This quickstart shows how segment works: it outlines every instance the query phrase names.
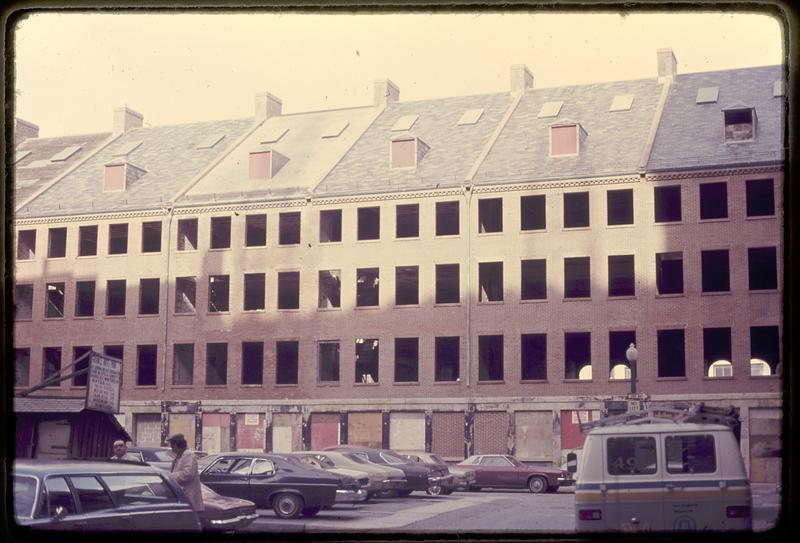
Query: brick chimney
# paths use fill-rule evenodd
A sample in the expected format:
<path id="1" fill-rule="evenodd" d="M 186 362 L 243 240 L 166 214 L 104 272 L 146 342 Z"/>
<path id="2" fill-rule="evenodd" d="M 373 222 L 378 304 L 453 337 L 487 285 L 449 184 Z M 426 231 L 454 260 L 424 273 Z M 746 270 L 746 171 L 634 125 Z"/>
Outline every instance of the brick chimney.
<path id="1" fill-rule="evenodd" d="M 677 74 L 677 61 L 672 49 L 670 48 L 657 49 L 657 63 L 658 77 L 659 79 L 667 77 L 674 78 Z"/>
<path id="2" fill-rule="evenodd" d="M 113 118 L 113 131 L 115 134 L 124 133 L 134 128 L 139 128 L 143 126 L 143 115 L 124 105 L 123 107 L 115 108 Z"/>
<path id="3" fill-rule="evenodd" d="M 533 75 L 526 65 L 520 64 L 511 66 L 510 71 L 511 92 L 514 94 L 524 94 L 528 89 L 532 89 L 534 80 Z"/>
<path id="4" fill-rule="evenodd" d="M 272 117 L 279 116 L 282 114 L 282 101 L 277 97 L 267 92 L 262 92 L 255 95 L 255 100 L 254 115 L 257 120 L 265 120 Z"/>
<path id="5" fill-rule="evenodd" d="M 398 86 L 389 79 L 374 80 L 374 106 L 384 106 L 399 101 L 399 95 L 400 91 Z"/>
<path id="6" fill-rule="evenodd" d="M 19 118 L 15 118 L 14 128 L 15 146 L 26 139 L 38 137 L 39 130 L 39 126 Z"/>

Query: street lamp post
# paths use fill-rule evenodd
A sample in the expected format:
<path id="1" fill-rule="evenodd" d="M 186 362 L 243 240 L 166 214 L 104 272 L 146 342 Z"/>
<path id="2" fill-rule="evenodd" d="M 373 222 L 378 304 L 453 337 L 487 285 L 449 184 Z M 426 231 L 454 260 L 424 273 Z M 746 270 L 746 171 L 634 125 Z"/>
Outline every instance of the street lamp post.
<path id="1" fill-rule="evenodd" d="M 631 374 L 630 378 L 631 388 L 631 395 L 636 394 L 636 379 L 637 373 L 636 369 L 638 356 L 638 351 L 636 348 L 634 343 L 631 343 L 626 351 L 626 357 L 628 361 L 630 369 Z"/>

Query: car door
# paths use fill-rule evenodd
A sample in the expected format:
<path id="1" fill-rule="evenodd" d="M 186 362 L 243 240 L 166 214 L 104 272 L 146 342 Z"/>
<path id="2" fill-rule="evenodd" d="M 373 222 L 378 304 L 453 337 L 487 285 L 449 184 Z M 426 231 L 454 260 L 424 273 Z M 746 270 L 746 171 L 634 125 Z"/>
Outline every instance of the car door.
<path id="1" fill-rule="evenodd" d="M 89 475 L 69 476 L 69 481 L 80 510 L 81 515 L 86 525 L 86 529 L 96 531 L 106 531 L 127 532 L 132 530 L 132 520 L 129 512 L 116 507 L 107 488 L 102 485 L 97 477 Z"/>
<path id="2" fill-rule="evenodd" d="M 605 446 L 605 468 L 606 474 L 605 508 L 612 528 L 625 531 L 636 530 L 662 530 L 664 525 L 663 512 L 662 482 L 663 470 L 660 451 L 657 435 L 609 435 L 604 436 Z"/>
<path id="3" fill-rule="evenodd" d="M 477 486 L 513 487 L 517 485 L 517 470 L 508 459 L 502 456 L 483 456 L 479 462 L 480 468 L 478 471 L 479 476 Z"/>
<path id="4" fill-rule="evenodd" d="M 277 488 L 283 478 L 277 475 L 277 470 L 275 464 L 270 459 L 262 458 L 254 459 L 249 480 L 249 499 L 261 507 L 268 507 L 270 503 L 269 495 Z"/>
<path id="5" fill-rule="evenodd" d="M 79 512 L 71 489 L 64 476 L 50 476 L 45 479 L 46 513 L 50 520 L 41 524 L 36 524 L 39 528 L 73 531 L 84 531 L 87 527 L 86 521 Z"/>
<path id="6" fill-rule="evenodd" d="M 100 476 L 101 481 L 108 489 L 114 500 L 116 506 L 123 509 L 130 515 L 133 531 L 153 531 L 198 530 L 198 517 L 185 497 L 179 497 L 166 481 L 165 476 L 158 473 L 142 473 L 140 474 L 109 474 Z"/>

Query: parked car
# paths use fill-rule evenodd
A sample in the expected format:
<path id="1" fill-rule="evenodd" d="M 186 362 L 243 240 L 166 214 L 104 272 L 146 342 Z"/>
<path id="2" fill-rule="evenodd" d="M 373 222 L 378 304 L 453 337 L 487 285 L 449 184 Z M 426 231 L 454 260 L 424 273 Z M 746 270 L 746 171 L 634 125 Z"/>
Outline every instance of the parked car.
<path id="1" fill-rule="evenodd" d="M 470 490 L 478 491 L 482 488 L 528 488 L 532 493 L 555 492 L 561 486 L 569 486 L 574 485 L 574 480 L 568 471 L 556 468 L 533 466 L 524 464 L 511 455 L 489 454 L 485 455 L 473 455 L 458 464 L 476 470 L 476 480 Z"/>
<path id="2" fill-rule="evenodd" d="M 455 490 L 454 479 L 446 462 L 435 454 L 423 451 L 395 451 L 411 461 L 420 463 L 430 468 L 432 473 L 434 473 L 440 478 L 439 481 L 432 485 L 427 490 L 428 494 L 435 495 L 449 495 Z"/>
<path id="3" fill-rule="evenodd" d="M 143 463 L 129 462 L 63 460 L 59 461 L 16 460 L 12 468 L 15 512 L 16 523 L 34 529 L 50 530 L 135 532 L 146 531 L 198 531 L 202 528 L 199 519 L 179 485 L 161 471 Z"/>
<path id="4" fill-rule="evenodd" d="M 347 452 L 327 451 L 305 451 L 294 454 L 301 458 L 314 458 L 326 469 L 330 466 L 340 468 L 356 470 L 366 474 L 369 479 L 366 489 L 367 493 L 367 499 L 387 493 L 395 492 L 406 488 L 405 474 L 402 470 L 386 465 L 376 464 Z"/>
<path id="5" fill-rule="evenodd" d="M 169 472 L 171 468 L 174 458 L 174 454 L 169 447 L 128 447 L 127 452 L 142 461 L 159 468 L 164 469 Z"/>
<path id="6" fill-rule="evenodd" d="M 366 487 L 369 482 L 368 478 L 364 472 L 338 468 L 327 469 L 308 458 L 302 458 L 294 454 L 284 454 L 280 455 L 275 455 L 294 463 L 298 463 L 302 467 L 322 470 L 339 478 L 340 480 L 339 486 L 336 491 L 336 498 L 335 503 L 357 503 L 366 501 L 368 497 Z"/>
<path id="7" fill-rule="evenodd" d="M 200 474 L 200 481 L 222 495 L 241 498 L 253 501 L 259 507 L 271 507 L 277 516 L 284 518 L 295 518 L 301 515 L 314 516 L 324 507 L 334 504 L 340 479 L 321 470 L 302 466 L 275 455 L 264 453 L 232 453 L 210 454 Z"/>
<path id="8" fill-rule="evenodd" d="M 406 488 L 398 491 L 399 496 L 406 496 L 415 491 L 427 491 L 430 486 L 437 484 L 441 481 L 441 476 L 427 466 L 411 461 L 388 449 L 380 449 L 351 445 L 339 445 L 326 448 L 325 450 L 346 452 L 372 462 L 397 468 L 403 471 L 407 481 Z"/>
<path id="9" fill-rule="evenodd" d="M 226 496 L 222 496 L 207 486 L 201 483 L 201 493 L 204 506 L 204 510 L 198 514 L 204 531 L 236 531 L 248 526 L 258 518 L 255 503 L 248 500 Z"/>
<path id="10" fill-rule="evenodd" d="M 469 491 L 476 481 L 476 473 L 474 469 L 471 469 L 464 466 L 454 465 L 449 465 L 448 467 L 450 472 L 453 477 L 453 489 L 460 491 Z"/>

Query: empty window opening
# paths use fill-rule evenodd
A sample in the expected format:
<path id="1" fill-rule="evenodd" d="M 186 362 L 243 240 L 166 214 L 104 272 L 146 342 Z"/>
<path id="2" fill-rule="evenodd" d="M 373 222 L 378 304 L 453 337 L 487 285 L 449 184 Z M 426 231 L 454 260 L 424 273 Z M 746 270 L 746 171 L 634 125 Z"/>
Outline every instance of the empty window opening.
<path id="1" fill-rule="evenodd" d="M 197 242 L 198 238 L 198 221 L 195 217 L 190 219 L 180 219 L 178 222 L 178 230 L 177 251 L 191 251 L 196 250 L 198 246 Z"/>
<path id="2" fill-rule="evenodd" d="M 243 385 L 261 385 L 263 382 L 263 370 L 264 348 L 263 342 L 242 342 L 242 370 L 241 381 Z"/>
<path id="3" fill-rule="evenodd" d="M 755 326 L 750 328 L 750 353 L 751 361 L 758 361 L 767 364 L 771 374 L 780 374 L 780 355 L 779 328 L 776 326 Z"/>
<path id="4" fill-rule="evenodd" d="M 436 284 L 435 303 L 439 304 L 456 303 L 460 303 L 460 277 L 459 264 L 436 264 Z"/>
<path id="5" fill-rule="evenodd" d="M 300 212 L 288 212 L 279 214 L 279 245 L 292 245 L 300 243 L 301 235 L 301 216 Z"/>
<path id="6" fill-rule="evenodd" d="M 696 96 L 696 104 L 712 103 L 716 103 L 718 98 L 719 91 L 719 87 L 702 87 L 698 89 Z"/>
<path id="7" fill-rule="evenodd" d="M 226 249 L 231 247 L 231 217 L 227 217 L 211 217 L 210 249 Z"/>
<path id="8" fill-rule="evenodd" d="M 756 119 L 755 110 L 750 108 L 728 110 L 724 111 L 725 129 L 725 141 L 730 142 L 749 141 L 754 139 L 756 128 Z"/>
<path id="9" fill-rule="evenodd" d="M 126 303 L 126 280 L 108 280 L 106 284 L 106 316 L 120 316 L 125 315 Z"/>
<path id="10" fill-rule="evenodd" d="M 683 259 L 682 252 L 669 252 L 665 253 L 656 253 L 656 281 L 658 294 L 679 294 L 683 293 Z"/>
<path id="11" fill-rule="evenodd" d="M 589 192 L 581 192 L 579 193 L 565 193 L 563 201 L 564 205 L 564 228 L 570 228 L 587 227 L 590 225 Z"/>
<path id="12" fill-rule="evenodd" d="M 760 180 L 746 180 L 746 212 L 748 217 L 763 216 L 771 216 L 775 215 L 774 189 L 772 179 L 764 179 Z"/>
<path id="13" fill-rule="evenodd" d="M 62 363 L 62 351 L 60 347 L 45 347 L 43 350 L 43 356 L 42 377 L 44 382 L 51 378 L 55 377 L 60 374 Z M 56 387 L 61 387 L 60 382 L 53 382 L 47 386 Z"/>
<path id="14" fill-rule="evenodd" d="M 621 296 L 635 296 L 635 284 L 634 255 L 616 255 L 608 257 L 608 292 L 610 297 Z"/>
<path id="15" fill-rule="evenodd" d="M 659 223 L 664 222 L 676 222 L 681 221 L 682 216 L 681 209 L 681 186 L 669 186 L 667 187 L 654 187 L 654 198 L 655 222 Z"/>
<path id="16" fill-rule="evenodd" d="M 375 383 L 379 382 L 379 340 L 375 338 L 357 338 L 355 341 L 356 346 L 355 361 L 355 382 L 360 383 Z"/>
<path id="17" fill-rule="evenodd" d="M 340 378 L 340 346 L 338 342 L 319 342 L 319 381 L 324 382 L 338 382 Z"/>
<path id="18" fill-rule="evenodd" d="M 28 320 L 32 319 L 33 293 L 34 288 L 32 284 L 15 284 L 14 299 L 14 316 L 15 320 Z"/>
<path id="19" fill-rule="evenodd" d="M 14 387 L 29 386 L 30 358 L 30 348 L 18 348 L 14 350 Z"/>
<path id="20" fill-rule="evenodd" d="M 705 183 L 699 185 L 700 209 L 700 220 L 728 218 L 727 182 L 717 182 L 715 183 Z"/>
<path id="21" fill-rule="evenodd" d="M 590 257 L 573 257 L 564 259 L 564 298 L 587 298 L 591 297 L 590 269 Z"/>
<path id="22" fill-rule="evenodd" d="M 450 202 L 436 202 L 436 236 L 459 235 L 459 201 L 452 201 Z"/>
<path id="23" fill-rule="evenodd" d="M 183 344 L 174 344 L 173 349 L 173 365 L 172 384 L 180 386 L 192 385 L 194 381 L 194 344 L 189 343 Z"/>
<path id="24" fill-rule="evenodd" d="M 721 328 L 703 328 L 703 337 L 704 374 L 710 377 L 732 377 L 732 366 L 731 329 L 727 327 Z"/>
<path id="25" fill-rule="evenodd" d="M 109 240 L 108 251 L 110 255 L 123 254 L 127 254 L 128 240 L 128 224 L 111 224 L 109 227 Z"/>
<path id="26" fill-rule="evenodd" d="M 521 260 L 521 300 L 543 300 L 547 298 L 546 265 L 546 259 L 535 259 L 531 260 Z"/>
<path id="27" fill-rule="evenodd" d="M 502 198 L 494 198 L 490 199 L 481 199 L 478 201 L 479 221 L 479 233 L 491 233 L 502 232 L 503 228 L 503 213 Z"/>
<path id="28" fill-rule="evenodd" d="M 633 189 L 622 189 L 618 190 L 607 190 L 607 203 L 608 225 L 629 225 L 634 223 L 633 212 Z"/>
<path id="29" fill-rule="evenodd" d="M 244 275 L 244 301 L 243 309 L 246 311 L 261 310 L 265 309 L 265 273 L 250 273 Z"/>
<path id="30" fill-rule="evenodd" d="M 396 205 L 396 238 L 415 238 L 419 237 L 419 204 Z"/>
<path id="31" fill-rule="evenodd" d="M 702 292 L 728 292 L 730 289 L 729 264 L 729 255 L 728 250 L 713 250 L 701 251 L 702 279 Z"/>
<path id="32" fill-rule="evenodd" d="M 479 381 L 502 381 L 504 377 L 503 359 L 504 355 L 503 350 L 503 335 L 483 335 L 479 337 Z"/>
<path id="33" fill-rule="evenodd" d="M 140 279 L 139 315 L 157 315 L 159 311 L 159 300 L 160 280 L 157 278 L 152 278 L 148 279 Z"/>
<path id="34" fill-rule="evenodd" d="M 546 334 L 521 334 L 521 380 L 547 380 L 547 338 Z"/>
<path id="35" fill-rule="evenodd" d="M 62 258 L 66 256 L 66 248 L 67 228 L 49 228 L 48 254 L 48 258 Z"/>
<path id="36" fill-rule="evenodd" d="M 435 337 L 435 381 L 442 382 L 457 381 L 460 377 L 460 339 L 457 335 L 453 337 Z"/>
<path id="37" fill-rule="evenodd" d="M 195 313 L 196 309 L 196 277 L 176 277 L 176 284 L 175 307 L 175 313 L 188 314 Z"/>
<path id="38" fill-rule="evenodd" d="M 296 341 L 278 341 L 276 344 L 276 384 L 298 384 L 298 359 L 299 343 Z"/>
<path id="39" fill-rule="evenodd" d="M 227 371 L 228 349 L 227 343 L 208 343 L 206 347 L 206 385 L 227 385 Z"/>
<path id="40" fill-rule="evenodd" d="M 93 350 L 91 346 L 77 346 L 73 348 L 73 364 L 72 371 L 76 372 L 85 371 L 84 373 L 74 375 L 72 379 L 72 386 L 81 387 L 85 387 L 88 380 L 88 370 L 90 361 L 90 357 L 89 353 Z M 82 356 L 83 358 L 79 360 Z"/>
<path id="41" fill-rule="evenodd" d="M 123 361 L 124 351 L 124 345 L 105 345 L 103 351 L 105 355 Z"/>
<path id="42" fill-rule="evenodd" d="M 589 381 L 591 378 L 591 371 L 583 368 L 591 368 L 591 334 L 588 332 L 576 332 L 572 333 L 565 333 L 565 379 L 579 379 L 583 380 L 588 376 Z"/>
<path id="43" fill-rule="evenodd" d="M 36 246 L 36 230 L 22 230 L 18 232 L 17 255 L 17 260 L 29 260 L 35 258 Z"/>
<path id="44" fill-rule="evenodd" d="M 568 156 L 578 154 L 578 126 L 571 123 L 571 125 L 554 126 L 550 127 L 550 156 Z"/>
<path id="45" fill-rule="evenodd" d="M 318 276 L 319 283 L 318 304 L 318 308 L 322 309 L 335 308 L 340 308 L 341 287 L 340 270 L 320 270 Z"/>
<path id="46" fill-rule="evenodd" d="M 208 311 L 212 313 L 217 312 L 229 312 L 230 283 L 228 275 L 215 275 L 209 277 L 208 298 Z"/>
<path id="47" fill-rule="evenodd" d="M 46 286 L 46 305 L 45 318 L 64 318 L 64 301 L 65 283 L 61 282 L 56 283 L 48 283 Z"/>
<path id="48" fill-rule="evenodd" d="M 487 262 L 485 263 L 479 263 L 479 302 L 492 302 L 503 301 L 503 262 Z"/>
<path id="49" fill-rule="evenodd" d="M 160 220 L 153 222 L 146 222 L 142 224 L 142 253 L 157 253 L 161 251 L 162 224 Z"/>
<path id="50" fill-rule="evenodd" d="M 376 240 L 380 238 L 380 207 L 369 207 L 367 208 L 358 208 L 357 213 L 358 222 L 357 229 L 357 240 Z"/>
<path id="51" fill-rule="evenodd" d="M 324 210 L 320 211 L 320 243 L 342 242 L 342 209 L 336 209 L 334 210 Z"/>
<path id="52" fill-rule="evenodd" d="M 90 226 L 81 226 L 79 229 L 79 239 L 78 256 L 97 256 L 97 243 L 98 229 L 97 225 L 92 225 Z"/>
<path id="53" fill-rule="evenodd" d="M 683 329 L 657 330 L 658 368 L 658 377 L 685 377 L 685 335 Z"/>
<path id="54" fill-rule="evenodd" d="M 292 271 L 288 272 L 278 272 L 278 309 L 299 309 L 299 303 L 300 271 Z"/>
<path id="55" fill-rule="evenodd" d="M 636 332 L 632 331 L 613 331 L 609 332 L 609 366 L 610 370 L 609 379 L 614 380 L 622 380 L 631 378 L 631 369 L 626 354 L 627 350 L 631 344 L 636 344 Z"/>
<path id="56" fill-rule="evenodd" d="M 78 281 L 76 284 L 76 291 L 75 314 L 76 317 L 89 317 L 94 315 L 95 297 L 95 281 Z"/>
<path id="57" fill-rule="evenodd" d="M 419 302 L 419 270 L 418 266 L 407 266 L 403 267 L 396 267 L 396 276 L 395 281 L 396 293 L 396 305 L 417 305 Z"/>
<path id="58" fill-rule="evenodd" d="M 357 270 L 357 290 L 356 307 L 379 306 L 379 268 L 361 268 Z"/>
<path id="59" fill-rule="evenodd" d="M 419 379 L 419 342 L 418 338 L 395 338 L 395 382 L 417 382 Z"/>
<path id="60" fill-rule="evenodd" d="M 266 246 L 267 224 L 267 218 L 266 214 L 261 214 L 257 215 L 247 215 L 245 219 L 245 227 L 246 231 L 245 236 L 245 246 L 252 247 Z"/>
<path id="61" fill-rule="evenodd" d="M 155 386 L 157 383 L 157 345 L 139 345 L 137 348 L 137 373 L 136 386 Z"/>
<path id="62" fill-rule="evenodd" d="M 775 247 L 762 247 L 760 248 L 748 248 L 748 268 L 749 290 L 769 290 L 778 288 L 777 281 L 777 252 Z"/>
<path id="63" fill-rule="evenodd" d="M 521 214 L 521 230 L 525 231 L 538 230 L 542 230 L 546 229 L 546 199 L 545 195 L 533 195 L 531 196 L 522 196 L 520 200 Z"/>

